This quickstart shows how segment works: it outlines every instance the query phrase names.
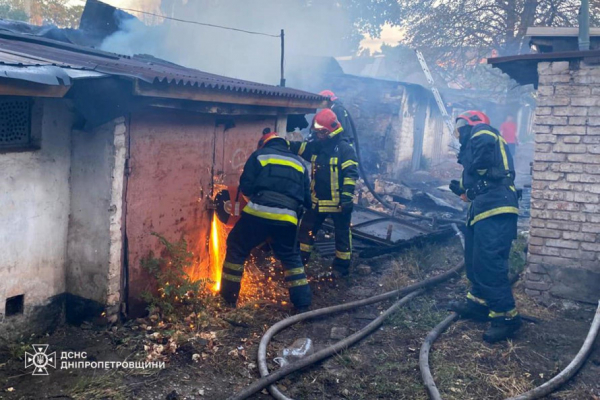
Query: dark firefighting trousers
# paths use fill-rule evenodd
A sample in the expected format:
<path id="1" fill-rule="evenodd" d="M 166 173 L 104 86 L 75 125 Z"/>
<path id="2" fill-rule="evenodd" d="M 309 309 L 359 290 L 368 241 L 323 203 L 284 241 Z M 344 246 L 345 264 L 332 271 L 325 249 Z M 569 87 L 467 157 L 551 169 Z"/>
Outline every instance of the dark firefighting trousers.
<path id="1" fill-rule="evenodd" d="M 274 223 L 268 220 L 243 213 L 241 218 L 230 232 L 227 239 L 227 251 L 222 271 L 221 286 L 221 294 L 225 300 L 231 303 L 236 303 L 239 295 L 245 262 L 253 249 L 268 240 L 275 255 L 283 264 L 285 279 L 289 289 L 290 300 L 295 307 L 308 307 L 311 303 L 311 292 L 301 260 L 298 246 L 296 240 L 297 226 L 290 224 L 283 225 Z"/>
<path id="2" fill-rule="evenodd" d="M 467 227 L 465 237 L 465 263 L 467 276 L 472 285 L 471 290 L 467 297 L 471 300 L 490 308 L 490 317 L 509 316 L 516 314 L 515 303 L 508 275 L 509 269 L 509 258 L 512 242 L 516 237 L 518 216 L 514 214 L 502 214 L 484 219 L 471 226 Z"/>
<path id="3" fill-rule="evenodd" d="M 333 268 L 343 273 L 347 273 L 350 267 L 352 252 L 352 240 L 350 227 L 352 215 L 351 213 L 320 213 L 314 210 L 308 210 L 305 214 L 301 222 L 299 234 L 300 247 L 303 265 L 306 265 L 310 258 L 317 232 L 321 229 L 323 223 L 328 215 L 332 218 L 334 225 L 335 244 L 336 254 L 333 264 Z"/>

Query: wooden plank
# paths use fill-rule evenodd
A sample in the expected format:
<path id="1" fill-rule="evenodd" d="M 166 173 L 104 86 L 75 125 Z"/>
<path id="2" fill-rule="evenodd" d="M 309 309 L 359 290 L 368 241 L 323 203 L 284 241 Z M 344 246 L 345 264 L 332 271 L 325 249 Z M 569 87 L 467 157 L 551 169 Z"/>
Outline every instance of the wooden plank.
<path id="1" fill-rule="evenodd" d="M 32 82 L 12 79 L 0 78 L 0 95 L 39 97 L 62 98 L 69 90 L 72 86 L 44 85 Z"/>

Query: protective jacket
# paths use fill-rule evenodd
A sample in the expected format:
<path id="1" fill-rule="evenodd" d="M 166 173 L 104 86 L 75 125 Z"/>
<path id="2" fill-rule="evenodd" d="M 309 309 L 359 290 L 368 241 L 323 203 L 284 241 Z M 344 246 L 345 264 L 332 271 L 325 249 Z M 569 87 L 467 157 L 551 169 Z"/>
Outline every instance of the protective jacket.
<path id="1" fill-rule="evenodd" d="M 347 140 L 351 143 L 354 143 L 355 136 L 357 131 L 353 120 L 350 114 L 344 106 L 342 102 L 336 99 L 330 109 L 336 114 L 337 118 L 344 130 L 343 134 L 343 138 Z"/>
<path id="2" fill-rule="evenodd" d="M 479 124 L 473 127 L 470 135 L 461 139 L 461 148 L 458 161 L 464 168 L 460 187 L 464 189 L 471 202 L 468 214 L 467 225 L 473 225 L 484 219 L 501 214 L 518 214 L 518 200 L 517 191 L 514 185 L 515 173 L 513 158 L 508 150 L 506 141 L 502 138 L 497 130 L 486 124 Z"/>
<path id="3" fill-rule="evenodd" d="M 291 142 L 289 147 L 292 151 L 311 163 L 311 195 L 312 209 L 318 212 L 329 213 L 342 212 L 341 204 L 353 201 L 356 182 L 359 176 L 357 156 L 352 145 L 340 135 L 343 131 L 341 127 L 331 135 L 328 140 L 321 142 L 317 141 L 309 142 Z"/>
<path id="4" fill-rule="evenodd" d="M 310 185 L 308 171 L 300 158 L 291 152 L 285 139 L 277 137 L 267 142 L 263 148 L 254 152 L 247 161 L 240 179 L 240 190 L 250 200 L 242 212 L 280 224 L 286 224 L 291 223 L 297 225 L 301 206 L 311 207 Z"/>

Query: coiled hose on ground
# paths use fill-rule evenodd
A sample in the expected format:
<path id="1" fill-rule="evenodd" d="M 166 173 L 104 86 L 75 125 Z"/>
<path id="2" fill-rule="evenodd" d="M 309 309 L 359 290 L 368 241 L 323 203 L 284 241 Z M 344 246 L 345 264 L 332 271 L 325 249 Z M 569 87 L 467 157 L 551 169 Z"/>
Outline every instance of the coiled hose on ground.
<path id="1" fill-rule="evenodd" d="M 587 336 L 580 350 L 576 356 L 566 368 L 553 378 L 544 384 L 521 395 L 506 400 L 532 400 L 541 398 L 553 392 L 576 375 L 585 362 L 591 351 L 600 329 L 600 301 Z"/>
<path id="2" fill-rule="evenodd" d="M 541 398 L 553 392 L 574 377 L 585 362 L 591 351 L 600 330 L 600 301 L 587 336 L 580 350 L 576 356 L 567 367 L 552 379 L 542 385 L 516 397 L 512 397 L 506 400 L 533 400 Z M 451 313 L 448 317 L 434 328 L 427 336 L 421 348 L 419 364 L 423 381 L 427 391 L 431 400 L 443 400 L 434 382 L 429 366 L 428 356 L 431 347 L 437 339 L 459 316 L 455 313 Z"/>
<path id="3" fill-rule="evenodd" d="M 562 385 L 571 379 L 580 369 L 589 355 L 600 330 L 600 301 L 586 338 L 583 345 L 577 355 L 565 369 L 551 380 L 538 387 L 518 396 L 506 400 L 534 400 L 545 396 L 555 391 Z M 431 400 L 443 400 L 437 388 L 429 367 L 429 353 L 432 345 L 442 333 L 458 319 L 458 314 L 452 313 L 434 328 L 427 336 L 420 350 L 419 366 L 424 384 Z M 464 237 L 455 225 L 452 226 L 460 237 L 463 248 L 465 247 Z M 527 319 L 535 321 L 536 320 L 529 317 Z"/>
<path id="4" fill-rule="evenodd" d="M 464 262 L 444 273 L 404 288 L 392 291 L 365 299 L 352 302 L 315 310 L 289 317 L 273 325 L 265 334 L 260 342 L 258 356 L 259 369 L 262 377 L 242 391 L 228 398 L 228 400 L 243 400 L 256 393 L 268 386 L 271 393 L 276 399 L 289 399 L 273 385 L 276 381 L 290 374 L 307 366 L 320 361 L 333 355 L 357 342 L 379 327 L 397 308 L 405 304 L 426 289 L 458 275 L 464 266 Z M 308 357 L 286 366 L 270 374 L 266 362 L 266 354 L 268 343 L 275 334 L 285 328 L 302 321 L 353 309 L 362 306 L 368 305 L 395 298 L 405 296 L 363 329 L 327 348 L 321 350 Z"/>

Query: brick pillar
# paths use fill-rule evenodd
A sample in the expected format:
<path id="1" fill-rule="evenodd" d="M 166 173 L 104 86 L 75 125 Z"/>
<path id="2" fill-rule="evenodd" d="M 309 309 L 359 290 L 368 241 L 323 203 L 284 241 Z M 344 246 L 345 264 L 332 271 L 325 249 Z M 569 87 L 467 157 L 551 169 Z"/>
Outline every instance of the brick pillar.
<path id="1" fill-rule="evenodd" d="M 529 295 L 548 301 L 552 295 L 583 301 L 596 302 L 600 285 L 600 223 L 600 65 L 572 64 L 568 62 L 539 63 L 538 106 L 536 110 L 534 129 L 536 143 L 533 170 L 530 242 L 525 287 Z"/>

